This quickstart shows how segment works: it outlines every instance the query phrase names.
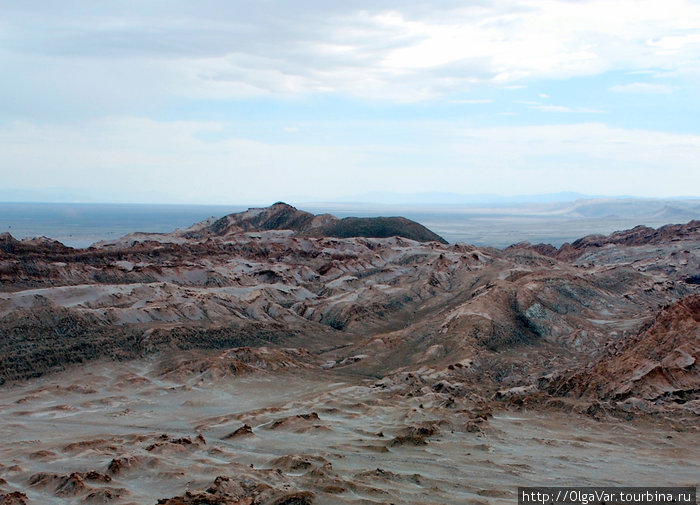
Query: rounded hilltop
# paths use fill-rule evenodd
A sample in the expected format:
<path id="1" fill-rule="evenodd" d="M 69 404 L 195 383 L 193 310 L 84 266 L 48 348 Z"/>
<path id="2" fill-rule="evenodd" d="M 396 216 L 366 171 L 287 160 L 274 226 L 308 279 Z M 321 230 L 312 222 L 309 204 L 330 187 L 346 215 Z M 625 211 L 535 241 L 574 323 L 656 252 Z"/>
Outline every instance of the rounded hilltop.
<path id="1" fill-rule="evenodd" d="M 218 219 L 199 233 L 203 235 L 223 236 L 244 231 L 291 230 L 300 236 L 346 238 L 354 237 L 383 238 L 396 236 L 422 242 L 434 241 L 447 244 L 446 240 L 417 222 L 401 217 L 370 217 L 366 218 L 350 217 L 341 219 L 329 214 L 316 215 L 298 209 L 284 202 L 277 202 L 270 206 L 263 208 L 252 208 L 240 213 L 231 214 Z"/>

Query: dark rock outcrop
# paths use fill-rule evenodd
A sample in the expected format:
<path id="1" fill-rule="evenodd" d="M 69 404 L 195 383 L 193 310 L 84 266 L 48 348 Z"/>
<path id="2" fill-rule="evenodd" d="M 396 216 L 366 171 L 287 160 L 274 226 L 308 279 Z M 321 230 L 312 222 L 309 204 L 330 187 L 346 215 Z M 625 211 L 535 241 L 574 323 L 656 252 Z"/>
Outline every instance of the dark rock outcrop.
<path id="1" fill-rule="evenodd" d="M 0 505 L 28 505 L 28 499 L 27 494 L 17 491 L 6 494 L 0 494 Z"/>
<path id="2" fill-rule="evenodd" d="M 267 208 L 257 208 L 223 217 L 215 221 L 206 228 L 191 232 L 186 236 L 201 238 L 209 234 L 219 236 L 245 231 L 290 230 L 301 236 L 348 238 L 353 237 L 384 238 L 397 236 L 423 242 L 434 241 L 447 244 L 444 239 L 418 223 L 402 217 L 379 217 L 363 218 L 351 217 L 340 219 L 329 214 L 315 215 L 302 211 L 281 201 Z"/>

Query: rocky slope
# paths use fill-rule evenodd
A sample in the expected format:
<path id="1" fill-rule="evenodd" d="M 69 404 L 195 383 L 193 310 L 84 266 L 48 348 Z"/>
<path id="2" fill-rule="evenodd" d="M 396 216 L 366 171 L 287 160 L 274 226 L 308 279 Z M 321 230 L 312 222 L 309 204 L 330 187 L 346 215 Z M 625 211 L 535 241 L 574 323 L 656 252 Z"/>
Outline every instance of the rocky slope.
<path id="1" fill-rule="evenodd" d="M 697 366 L 700 356 L 700 295 L 690 295 L 665 308 L 656 316 L 651 324 L 637 335 L 623 341 L 610 342 L 604 355 L 580 370 L 563 374 L 552 381 L 548 388 L 552 394 L 587 396 L 622 403 L 628 408 L 639 407 L 647 409 L 669 402 L 687 406 L 700 416 L 700 373 Z"/>
<path id="2" fill-rule="evenodd" d="M 622 467 L 638 484 L 640 475 L 655 479 L 659 453 L 620 460 L 570 428 L 570 416 L 577 416 L 576 427 L 596 419 L 626 419 L 633 415 L 648 421 L 697 437 L 700 322 L 700 231 L 696 222 L 585 239 L 560 249 L 520 244 L 503 250 L 442 243 L 399 219 L 401 237 L 383 220 L 358 221 L 311 215 L 282 204 L 204 222 L 169 234 L 135 234 L 78 251 L 46 239 L 18 240 L 0 235 L 0 376 L 4 393 L 0 411 L 0 435 L 11 443 L 0 449 L 0 503 L 321 504 L 496 502 L 513 496 L 504 490 L 516 475 L 524 483 L 543 473 L 605 484 Z M 663 469 L 678 468 L 677 455 L 694 446 L 668 437 L 669 457 Z M 545 413 L 543 418 L 503 417 L 498 413 L 513 408 Z M 623 438 L 616 427 L 613 443 L 640 444 L 635 426 Z M 560 459 L 532 460 L 544 449 L 561 452 Z M 686 453 L 685 475 L 693 475 L 696 453 Z"/>
<path id="3" fill-rule="evenodd" d="M 183 234 L 188 238 L 200 238 L 210 236 L 224 236 L 246 231 L 291 230 L 297 236 L 331 237 L 342 238 L 357 237 L 384 238 L 397 236 L 423 242 L 435 241 L 446 244 L 444 239 L 418 223 L 402 217 L 383 217 L 363 218 L 351 217 L 339 219 L 329 214 L 316 215 L 301 211 L 281 201 L 267 208 L 256 208 L 240 213 L 228 215 L 212 222 L 206 222 L 195 225 Z"/>
<path id="4" fill-rule="evenodd" d="M 339 365 L 366 376 L 384 375 L 402 367 L 429 365 L 437 369 L 465 360 L 494 386 L 533 384 L 539 375 L 590 363 L 606 345 L 627 342 L 655 317 L 660 308 L 700 289 L 692 280 L 700 265 L 700 228 L 697 221 L 651 230 L 639 228 L 604 238 L 586 238 L 571 245 L 580 253 L 572 255 L 537 246 L 517 245 L 502 251 L 392 237 L 384 238 L 311 236 L 323 233 L 339 234 L 339 223 L 355 221 L 312 215 L 280 203 L 266 209 L 253 209 L 168 234 L 136 234 L 79 251 L 45 239 L 17 241 L 7 234 L 0 237 L 0 332 L 0 380 L 11 381 L 62 369 L 67 365 L 101 357 L 127 359 L 173 349 L 222 349 L 239 346 L 286 345 L 306 347 L 331 367 Z M 406 236 L 419 226 L 415 223 L 402 230 Z M 346 362 L 357 354 L 368 358 Z"/>
<path id="5" fill-rule="evenodd" d="M 613 250 L 641 247 L 648 247 L 654 245 L 663 245 L 667 247 L 674 242 L 681 243 L 688 240 L 695 240 L 700 233 L 700 221 L 693 220 L 685 224 L 670 224 L 656 229 L 641 225 L 629 230 L 620 231 L 607 235 L 589 235 L 570 243 L 565 243 L 558 249 L 548 244 L 518 244 L 512 247 L 524 247 L 533 249 L 542 254 L 562 260 L 569 261 L 577 260 L 583 256 L 594 254 L 600 251 Z"/>

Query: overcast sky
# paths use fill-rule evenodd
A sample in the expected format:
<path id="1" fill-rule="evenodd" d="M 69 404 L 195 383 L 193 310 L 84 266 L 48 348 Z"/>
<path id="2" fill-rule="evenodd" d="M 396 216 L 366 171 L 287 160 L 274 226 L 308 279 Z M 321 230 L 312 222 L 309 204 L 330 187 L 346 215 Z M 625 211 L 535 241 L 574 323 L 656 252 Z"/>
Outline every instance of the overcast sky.
<path id="1" fill-rule="evenodd" d="M 700 2 L 687 0 L 525 1 L 378 0 L 128 1 L 4 0 L 0 8 L 0 200 L 219 203 L 232 204 L 330 200 L 376 192 L 415 193 L 424 192 L 530 194 L 569 191 L 601 195 L 700 196 Z"/>

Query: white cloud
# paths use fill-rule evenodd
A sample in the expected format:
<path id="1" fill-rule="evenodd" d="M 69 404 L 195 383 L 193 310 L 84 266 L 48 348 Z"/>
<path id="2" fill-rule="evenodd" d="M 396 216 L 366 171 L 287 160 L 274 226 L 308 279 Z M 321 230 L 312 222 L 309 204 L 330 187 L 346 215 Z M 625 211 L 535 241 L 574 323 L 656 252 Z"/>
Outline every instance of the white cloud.
<path id="1" fill-rule="evenodd" d="M 374 17 L 380 26 L 401 30 L 411 42 L 388 52 L 381 64 L 397 73 L 405 73 L 443 67 L 463 68 L 478 64 L 482 71 L 481 79 L 507 83 L 527 78 L 562 78 L 580 75 L 590 75 L 618 68 L 631 69 L 689 65 L 697 66 L 698 48 L 693 46 L 696 36 L 675 36 L 690 26 L 700 27 L 700 4 L 674 0 L 662 8 L 654 1 L 621 0 L 613 3 L 597 1 L 571 2 L 547 1 L 525 1 L 483 4 L 479 7 L 456 10 L 448 20 L 441 22 L 416 20 L 402 14 L 399 10 Z M 676 56 L 669 59 L 666 49 L 670 46 L 678 50 Z"/>
<path id="2" fill-rule="evenodd" d="M 688 188 L 700 187 L 697 161 L 700 157 L 700 136 L 608 127 L 602 123 L 477 128 L 458 121 L 405 123 L 401 121 L 347 124 L 347 128 L 366 131 L 364 141 L 328 146 L 308 142 L 303 145 L 263 142 L 227 135 L 221 123 L 193 122 L 159 122 L 140 118 L 118 117 L 61 128 L 16 122 L 0 128 L 0 166 L 8 168 L 0 173 L 0 185 L 5 188 L 41 188 L 73 187 L 94 200 L 134 201 L 140 194 L 164 194 L 167 201 L 212 203 L 261 202 L 297 198 L 323 199 L 376 191 L 419 192 L 423 191 L 488 192 L 507 194 L 538 193 L 572 190 L 596 194 L 633 194 L 651 196 L 688 194 Z M 309 125 L 318 131 L 325 129 L 323 124 Z M 294 136 L 306 134 L 300 130 Z"/>
<path id="3" fill-rule="evenodd" d="M 288 194 L 333 196 L 392 188 L 396 191 L 457 190 L 464 192 L 540 192 L 570 189 L 594 193 L 685 194 L 688 187 L 698 187 L 698 139 L 694 136 L 614 128 L 601 124 L 526 126 L 533 116 L 570 121 L 574 114 L 605 114 L 607 96 L 591 95 L 590 108 L 569 101 L 590 82 L 575 78 L 613 72 L 631 74 L 651 73 L 656 79 L 611 87 L 612 91 L 630 93 L 670 93 L 681 89 L 696 94 L 700 80 L 700 2 L 692 0 L 526 0 L 465 2 L 460 0 L 241 2 L 219 0 L 152 2 L 63 2 L 30 0 L 0 3 L 0 186 L 13 187 L 78 185 L 87 193 L 130 197 L 137 186 L 157 190 L 175 200 L 228 202 L 288 198 Z M 448 117 L 464 116 L 464 121 L 426 122 L 414 118 L 445 117 L 444 102 L 466 106 L 449 108 Z M 479 120 L 525 125 L 479 128 L 465 123 Z M 528 86 L 535 101 L 509 103 Z M 634 118 L 615 116 L 612 104 L 606 120 L 627 124 Z M 416 107 L 385 107 L 385 102 L 421 102 Z M 314 120 L 315 108 L 330 104 L 319 114 L 328 120 Z M 221 117 L 221 122 L 196 121 L 201 117 Z M 684 124 L 697 112 L 690 104 Z M 181 121 L 161 121 L 148 118 L 189 118 Z M 607 75 L 593 84 L 610 86 Z M 358 102 L 358 114 L 346 112 Z"/>
<path id="4" fill-rule="evenodd" d="M 566 113 L 575 112 L 571 107 L 566 106 L 550 105 L 542 104 L 540 105 L 533 105 L 529 107 L 531 108 L 547 112 L 553 112 Z"/>
<path id="5" fill-rule="evenodd" d="M 450 103 L 459 104 L 472 104 L 470 105 L 487 104 L 491 103 L 494 101 L 491 99 L 457 99 L 453 100 L 450 100 Z"/>
<path id="6" fill-rule="evenodd" d="M 560 105 L 546 104 L 537 101 L 517 100 L 512 103 L 524 105 L 529 109 L 538 110 L 545 112 L 562 113 L 571 113 L 594 114 L 603 114 L 608 112 L 600 109 L 594 109 L 582 107 L 573 107 Z"/>
<path id="7" fill-rule="evenodd" d="M 101 195 L 108 200 L 131 201 L 137 193 L 149 194 L 160 193 L 172 201 L 222 203 L 260 201 L 298 194 L 316 194 L 322 189 L 343 194 L 342 173 L 350 177 L 358 156 L 351 150 L 340 148 L 267 143 L 241 138 L 223 136 L 220 140 L 205 140 L 209 133 L 220 133 L 224 124 L 192 121 L 158 122 L 143 118 L 112 117 L 71 126 L 39 125 L 23 122 L 0 127 L 0 167 L 5 167 L 0 173 L 0 185 L 6 188 L 30 188 L 45 189 L 61 187 L 77 188 L 92 199 Z"/>
<path id="8" fill-rule="evenodd" d="M 7 57 L 33 58 L 33 67 L 14 69 L 19 86 L 27 82 L 15 72 L 33 73 L 43 65 L 70 62 L 79 72 L 53 76 L 60 90 L 101 75 L 119 75 L 112 88 L 124 77 L 139 81 L 140 72 L 149 67 L 151 95 L 218 98 L 336 92 L 371 98 L 402 101 L 417 100 L 462 92 L 482 83 L 519 86 L 524 80 L 592 75 L 612 70 L 636 70 L 653 69 L 671 71 L 700 67 L 700 4 L 690 0 L 622 0 L 610 1 L 516 0 L 509 2 L 486 1 L 471 5 L 456 1 L 430 2 L 372 2 L 361 0 L 338 4 L 308 0 L 292 3 L 198 2 L 195 9 L 190 2 L 169 2 L 166 7 L 145 3 L 127 5 L 117 2 L 94 4 L 87 10 L 80 4 L 59 8 L 50 1 L 0 8 L 4 31 L 3 46 Z M 92 94 L 118 94 L 95 86 Z"/>
<path id="9" fill-rule="evenodd" d="M 649 45 L 659 48 L 663 54 L 675 54 L 691 45 L 700 46 L 700 33 L 692 33 L 694 34 L 667 36 L 662 37 L 658 40 L 652 40 L 648 41 Z M 693 27 L 696 30 L 700 29 L 700 24 Z"/>
<path id="10" fill-rule="evenodd" d="M 674 90 L 672 85 L 647 83 L 637 82 L 631 83 L 622 85 L 617 85 L 610 88 L 613 92 L 643 94 L 671 94 Z"/>
<path id="11" fill-rule="evenodd" d="M 461 154 L 476 169 L 469 173 L 473 186 L 494 189 L 494 180 L 500 175 L 501 193 L 536 192 L 538 187 L 542 192 L 573 190 L 586 193 L 615 195 L 632 194 L 643 196 L 667 196 L 688 194 L 688 188 L 700 188 L 700 174 L 697 170 L 696 157 L 700 155 L 700 136 L 610 127 L 601 123 L 580 123 L 582 124 L 480 128 L 461 128 L 456 133 L 454 148 L 456 154 Z M 454 180 L 455 188 L 469 182 L 464 178 Z M 460 171 L 455 169 L 452 176 L 459 177 Z"/>

